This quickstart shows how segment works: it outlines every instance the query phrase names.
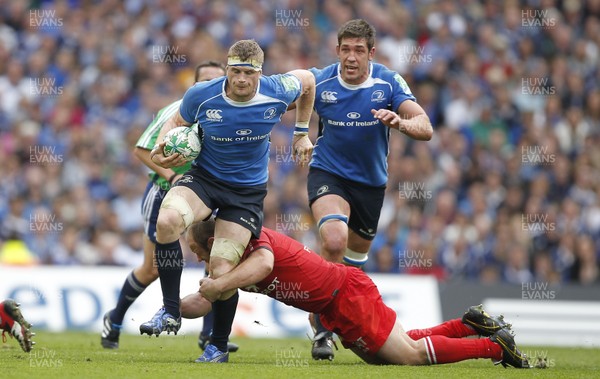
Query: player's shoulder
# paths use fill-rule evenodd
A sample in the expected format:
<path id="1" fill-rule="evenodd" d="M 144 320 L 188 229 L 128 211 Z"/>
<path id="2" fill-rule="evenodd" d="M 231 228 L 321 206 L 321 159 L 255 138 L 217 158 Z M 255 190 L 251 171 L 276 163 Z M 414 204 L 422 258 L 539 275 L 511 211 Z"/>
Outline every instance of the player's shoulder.
<path id="1" fill-rule="evenodd" d="M 316 82 L 318 84 L 324 81 L 332 78 L 338 76 L 338 70 L 339 64 L 335 63 L 320 69 L 315 67 L 308 70 L 315 76 Z"/>
<path id="2" fill-rule="evenodd" d="M 284 74 L 262 75 L 260 78 L 261 87 L 265 87 L 269 89 L 277 89 L 282 87 L 286 92 L 296 90 L 300 90 L 301 86 L 301 83 L 299 78 L 293 74 L 289 73 L 282 73 Z"/>
<path id="3" fill-rule="evenodd" d="M 386 81 L 390 83 L 394 80 L 395 75 L 399 75 L 398 73 L 390 69 L 384 65 L 379 63 L 372 63 L 372 72 L 371 76 L 374 78 L 379 79 Z"/>

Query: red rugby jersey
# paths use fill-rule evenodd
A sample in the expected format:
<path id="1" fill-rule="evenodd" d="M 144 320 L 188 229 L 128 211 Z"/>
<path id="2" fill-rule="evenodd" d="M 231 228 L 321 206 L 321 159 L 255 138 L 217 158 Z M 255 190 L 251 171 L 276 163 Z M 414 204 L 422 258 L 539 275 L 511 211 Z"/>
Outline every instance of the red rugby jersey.
<path id="1" fill-rule="evenodd" d="M 320 313 L 333 299 L 336 291 L 343 285 L 346 275 L 346 266 L 325 261 L 316 253 L 296 240 L 270 229 L 263 227 L 259 239 L 251 239 L 242 257 L 242 261 L 259 248 L 269 249 L 274 255 L 274 268 L 268 276 L 257 284 L 244 288 L 245 291 L 262 293 L 286 304 L 310 312 Z"/>

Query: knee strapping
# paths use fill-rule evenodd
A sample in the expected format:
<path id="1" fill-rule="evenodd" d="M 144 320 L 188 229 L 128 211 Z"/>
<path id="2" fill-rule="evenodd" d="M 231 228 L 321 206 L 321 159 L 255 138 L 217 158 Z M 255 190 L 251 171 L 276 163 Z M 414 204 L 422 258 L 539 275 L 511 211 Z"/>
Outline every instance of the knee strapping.
<path id="1" fill-rule="evenodd" d="M 330 221 L 334 221 L 335 220 L 344 222 L 346 225 L 348 222 L 348 216 L 341 214 L 330 214 L 322 217 L 318 222 L 318 229 L 320 230 L 325 223 Z"/>
<path id="2" fill-rule="evenodd" d="M 177 211 L 181 216 L 184 222 L 184 227 L 187 228 L 192 224 L 195 218 L 192 208 L 184 197 L 175 194 L 171 195 L 167 194 L 167 195 L 161 204 L 161 208 L 173 209 Z"/>
<path id="3" fill-rule="evenodd" d="M 231 262 L 235 265 L 238 264 L 245 250 L 245 246 L 238 242 L 230 239 L 224 238 L 215 238 L 212 248 L 210 253 L 211 257 L 217 257 L 225 259 Z"/>
<path id="4" fill-rule="evenodd" d="M 368 253 L 362 253 L 354 251 L 346 247 L 345 256 L 343 257 L 343 261 L 345 264 L 360 267 L 362 266 L 367 262 L 368 258 Z"/>

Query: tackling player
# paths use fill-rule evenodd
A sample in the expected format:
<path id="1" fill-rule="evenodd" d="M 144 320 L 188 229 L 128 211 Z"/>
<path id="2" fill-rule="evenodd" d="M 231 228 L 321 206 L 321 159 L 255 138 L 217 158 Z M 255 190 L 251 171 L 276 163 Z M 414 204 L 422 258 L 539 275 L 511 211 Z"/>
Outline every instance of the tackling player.
<path id="1" fill-rule="evenodd" d="M 206 220 L 217 208 L 215 239 L 211 252 L 209 268 L 211 277 L 217 278 L 236 266 L 251 236 L 258 237 L 263 222 L 263 204 L 268 176 L 269 134 L 291 102 L 297 101 L 296 132 L 292 144 L 296 156 L 306 163 L 312 151 L 312 144 L 306 135 L 314 101 L 314 75 L 306 70 L 295 70 L 282 75 L 262 76 L 263 51 L 254 40 L 240 40 L 229 49 L 225 78 L 197 84 L 186 92 L 179 110 L 161 129 L 161 137 L 174 127 L 198 123 L 202 126 L 204 137 L 201 152 L 190 169 L 168 193 L 162 203 L 157 220 L 157 233 L 156 256 L 163 294 L 164 308 L 152 318 L 154 326 L 149 330 L 154 334 L 158 331 L 176 332 L 180 327 L 179 293 L 182 253 L 178 238 L 192 222 Z M 164 142 L 152 149 L 151 160 L 165 169 L 183 164 L 183 158 L 176 154 L 165 158 L 163 152 Z M 222 295 L 222 301 L 238 293 L 235 289 Z M 221 317 L 215 307 L 215 318 Z"/>
<path id="2" fill-rule="evenodd" d="M 154 260 L 154 254 L 156 239 L 156 222 L 160 206 L 168 190 L 185 172 L 191 168 L 191 163 L 167 169 L 157 165 L 150 160 L 150 152 L 156 142 L 161 129 L 164 123 L 175 114 L 181 103 L 180 99 L 159 110 L 157 115 L 137 141 L 134 153 L 150 170 L 150 179 L 145 192 L 142 203 L 142 213 L 144 217 L 144 262 L 129 274 L 119 294 L 116 307 L 105 314 L 103 318 L 103 331 L 101 337 L 101 343 L 104 348 L 118 349 L 120 332 L 125 313 L 146 287 L 158 278 L 158 272 Z M 219 62 L 207 61 L 199 64 L 195 69 L 194 82 L 201 82 L 208 81 L 225 75 L 225 67 Z M 208 340 L 213 326 L 212 312 L 204 317 L 203 329 L 199 338 L 199 344 L 202 349 Z M 229 351 L 237 351 L 237 345 L 229 344 Z"/>
<path id="3" fill-rule="evenodd" d="M 319 314 L 323 325 L 338 334 L 343 344 L 368 363 L 375 364 L 421 365 L 442 364 L 477 358 L 490 358 L 499 363 L 519 368 L 529 367 L 526 357 L 519 351 L 509 330 L 510 326 L 501 317 L 497 318 L 488 315 L 481 306 L 470 307 L 462 319 L 454 319 L 433 327 L 405 332 L 392 309 L 385 305 L 376 286 L 364 272 L 355 267 L 328 262 L 304 245 L 284 235 L 264 227 L 259 237 L 251 240 L 242 257 L 242 263 L 232 271 L 216 279 L 202 278 L 199 291 L 182 299 L 182 315 L 188 318 L 200 317 L 212 308 L 210 302 L 216 300 L 223 294 L 236 288 L 264 294 L 293 307 Z M 190 247 L 200 260 L 211 260 L 210 250 L 214 242 L 214 222 L 192 224 L 186 236 Z M 228 353 L 224 352 L 214 355 L 212 362 L 228 362 Z M 461 338 L 476 335 L 489 336 L 481 339 Z M 210 344 L 206 349 L 215 350 Z"/>
<path id="4" fill-rule="evenodd" d="M 315 144 L 309 171 L 307 183 L 310 208 L 318 226 L 322 244 L 321 254 L 327 261 L 340 262 L 359 267 L 365 264 L 371 243 L 375 236 L 383 202 L 388 175 L 387 168 L 390 131 L 395 129 L 416 140 L 431 140 L 433 131 L 430 121 L 424 110 L 417 103 L 404 79 L 397 73 L 380 64 L 372 62 L 375 52 L 375 29 L 364 20 L 357 19 L 346 22 L 338 31 L 338 43 L 336 50 L 339 62 L 321 69 L 311 69 L 316 78 L 315 110 L 319 116 L 319 136 Z M 332 334 L 319 324 L 319 318 L 315 317 L 317 322 L 312 352 L 313 359 L 333 359 Z"/>

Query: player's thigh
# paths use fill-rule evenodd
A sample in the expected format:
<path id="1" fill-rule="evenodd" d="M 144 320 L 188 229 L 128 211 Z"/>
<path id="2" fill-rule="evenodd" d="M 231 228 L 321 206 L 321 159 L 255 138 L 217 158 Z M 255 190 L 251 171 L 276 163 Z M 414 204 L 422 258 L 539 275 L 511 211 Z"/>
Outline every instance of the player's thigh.
<path id="1" fill-rule="evenodd" d="M 192 211 L 194 216 L 193 222 L 196 222 L 204 220 L 209 217 L 213 212 L 192 189 L 188 187 L 182 186 L 175 186 L 169 190 L 162 204 L 172 202 L 176 198 L 180 198 L 185 201 Z M 166 208 L 165 207 L 163 207 L 161 210 Z"/>
<path id="2" fill-rule="evenodd" d="M 237 223 L 219 218 L 215 219 L 215 239 L 220 238 L 225 238 L 236 242 L 245 246 L 247 245 L 250 239 L 252 234 L 249 229 Z"/>
<path id="3" fill-rule="evenodd" d="M 415 365 L 422 365 L 427 363 L 426 353 L 423 345 L 423 341 L 416 341 L 409 337 L 404 330 L 399 322 L 396 320 L 393 328 L 385 343 L 377 353 L 376 357 L 380 360 L 388 364 Z"/>

